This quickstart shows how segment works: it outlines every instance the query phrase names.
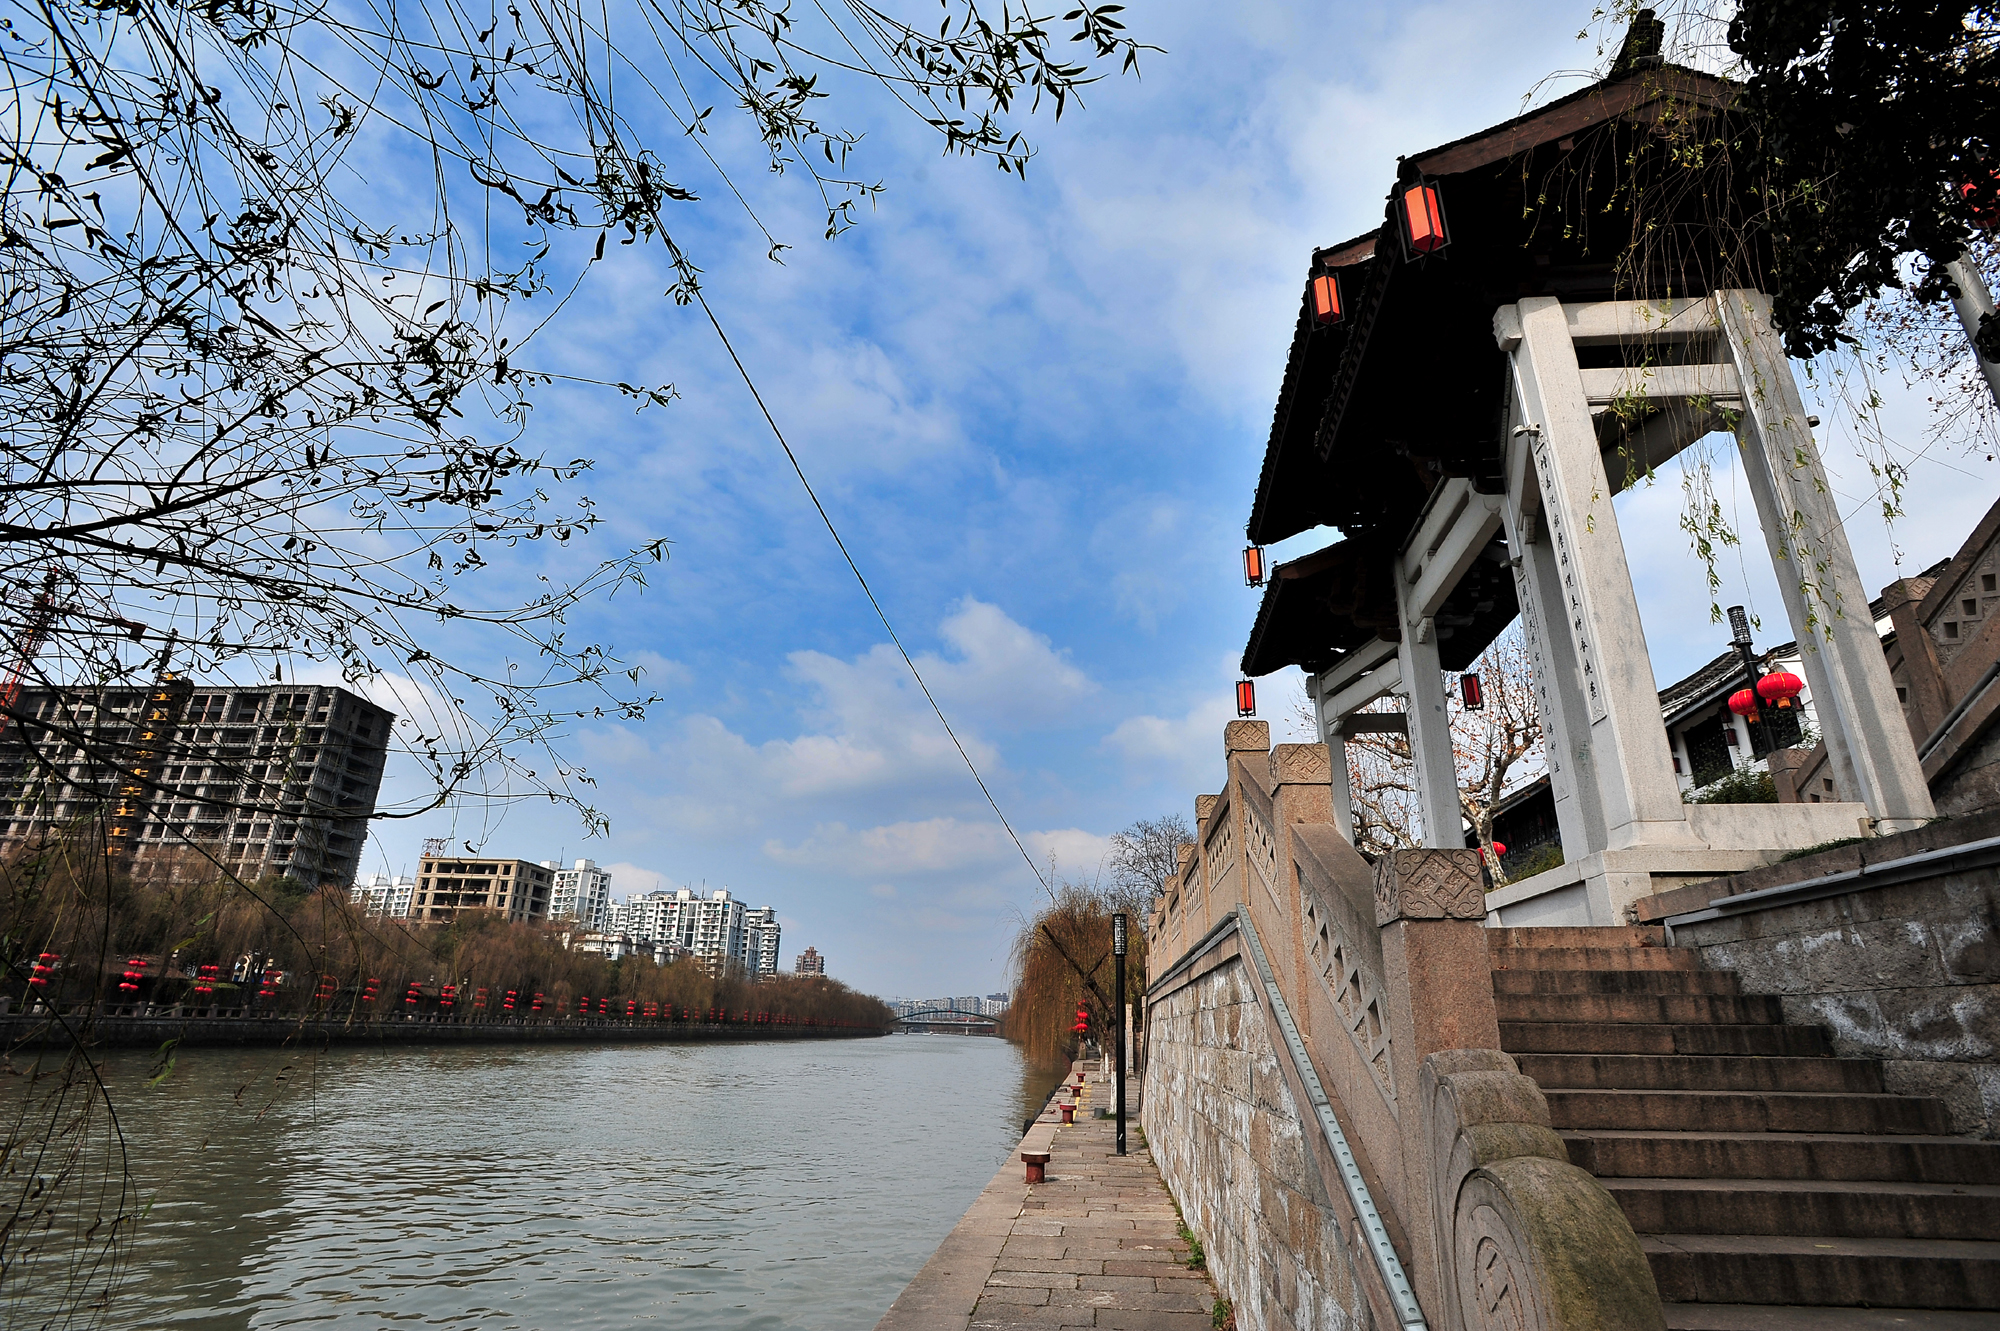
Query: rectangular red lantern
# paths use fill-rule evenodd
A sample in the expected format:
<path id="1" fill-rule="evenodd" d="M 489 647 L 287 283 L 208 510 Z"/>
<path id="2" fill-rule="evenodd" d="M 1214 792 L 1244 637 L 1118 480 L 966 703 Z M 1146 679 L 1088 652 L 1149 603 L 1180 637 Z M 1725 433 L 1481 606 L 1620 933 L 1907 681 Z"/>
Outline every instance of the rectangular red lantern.
<path id="1" fill-rule="evenodd" d="M 1436 186 L 1430 182 L 1420 181 L 1402 191 L 1400 204 L 1407 257 L 1419 257 L 1441 250 L 1449 243 Z"/>
<path id="2" fill-rule="evenodd" d="M 1266 576 L 1265 572 L 1264 549 L 1258 545 L 1246 546 L 1243 552 L 1243 563 L 1246 585 L 1254 587 L 1263 585 Z"/>
<path id="3" fill-rule="evenodd" d="M 1256 710 L 1254 682 L 1246 679 L 1238 682 L 1236 686 L 1237 709 L 1239 717 L 1254 717 Z"/>
<path id="4" fill-rule="evenodd" d="M 1338 279 L 1331 273 L 1313 277 L 1311 287 L 1315 322 L 1320 325 L 1329 325 L 1339 322 L 1343 316 Z"/>
<path id="5" fill-rule="evenodd" d="M 1480 677 L 1475 673 L 1461 674 L 1460 680 L 1462 699 L 1465 710 L 1474 711 L 1483 709 L 1483 692 Z"/>

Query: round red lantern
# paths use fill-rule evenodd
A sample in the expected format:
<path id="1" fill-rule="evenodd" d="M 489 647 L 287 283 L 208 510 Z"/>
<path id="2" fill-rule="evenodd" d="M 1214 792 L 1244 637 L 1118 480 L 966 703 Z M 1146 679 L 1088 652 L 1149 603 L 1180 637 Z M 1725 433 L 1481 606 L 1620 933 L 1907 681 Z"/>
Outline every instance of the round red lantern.
<path id="1" fill-rule="evenodd" d="M 1507 846 L 1503 843 L 1496 840 L 1491 843 L 1493 852 L 1496 857 L 1504 857 L 1507 853 Z"/>
<path id="2" fill-rule="evenodd" d="M 1798 676 L 1787 671 L 1780 670 L 1767 675 L 1758 682 L 1756 691 L 1764 701 L 1779 709 L 1791 707 L 1795 698 L 1803 691 L 1804 683 Z"/>
<path id="3" fill-rule="evenodd" d="M 1729 698 L 1728 705 L 1730 711 L 1746 718 L 1755 717 L 1758 709 L 1757 694 L 1748 688 L 1738 691 Z"/>

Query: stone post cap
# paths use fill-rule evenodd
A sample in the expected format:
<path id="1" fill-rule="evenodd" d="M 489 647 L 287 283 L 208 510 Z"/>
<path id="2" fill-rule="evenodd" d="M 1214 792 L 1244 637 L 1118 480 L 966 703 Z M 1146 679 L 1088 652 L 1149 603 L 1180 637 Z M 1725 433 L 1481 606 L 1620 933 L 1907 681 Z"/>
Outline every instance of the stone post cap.
<path id="1" fill-rule="evenodd" d="M 1330 752 L 1325 744 L 1288 744 L 1275 745 L 1270 754 L 1270 771 L 1273 782 L 1278 785 L 1330 785 L 1332 770 Z"/>
<path id="2" fill-rule="evenodd" d="M 1195 799 L 1196 833 L 1200 834 L 1222 797 L 1218 793 L 1208 795 L 1197 795 Z"/>
<path id="3" fill-rule="evenodd" d="M 1269 723 L 1261 720 L 1235 720 L 1227 723 L 1225 727 L 1225 759 L 1238 753 L 1249 752 L 1267 753 L 1271 747 Z"/>
<path id="4" fill-rule="evenodd" d="M 1187 868 L 1194 861 L 1197 851 L 1196 843 L 1184 842 L 1176 846 L 1177 862 L 1181 873 L 1184 874 Z"/>
<path id="5" fill-rule="evenodd" d="M 1374 872 L 1375 913 L 1378 926 L 1401 920 L 1450 919 L 1480 921 L 1486 917 L 1484 882 L 1477 849 L 1407 849 L 1385 852 L 1376 862 Z"/>

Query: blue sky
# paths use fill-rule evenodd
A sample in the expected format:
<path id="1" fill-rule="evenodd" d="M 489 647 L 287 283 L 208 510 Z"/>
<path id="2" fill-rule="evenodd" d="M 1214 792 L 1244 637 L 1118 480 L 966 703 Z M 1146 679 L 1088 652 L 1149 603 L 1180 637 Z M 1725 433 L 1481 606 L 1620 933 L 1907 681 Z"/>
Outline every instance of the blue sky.
<path id="1" fill-rule="evenodd" d="M 1088 110 L 1028 126 L 1040 149 L 1025 183 L 964 159 L 940 159 L 927 131 L 862 89 L 828 116 L 867 131 L 859 171 L 889 187 L 858 228 L 829 243 L 806 182 L 747 170 L 736 181 L 790 252 L 783 267 L 714 181 L 669 220 L 706 275 L 706 290 L 861 566 L 1031 854 L 1073 876 L 1094 874 L 1109 835 L 1135 818 L 1182 810 L 1216 784 L 1234 666 L 1256 606 L 1236 561 L 1309 251 L 1375 225 L 1397 158 L 1516 114 L 1546 74 L 1598 64 L 1584 5 L 1136 5 L 1133 31 L 1168 51 L 1088 91 Z M 615 867 L 614 894 L 703 883 L 779 909 L 789 956 L 815 944 L 837 976 L 878 994 L 984 993 L 1004 986 L 1011 940 L 1040 891 L 922 700 L 700 314 L 668 302 L 660 250 L 615 247 L 537 346 L 542 364 L 604 379 L 676 384 L 684 397 L 664 412 L 579 392 L 545 393 L 529 440 L 552 455 L 596 457 L 595 496 L 618 546 L 666 535 L 673 555 L 645 595 L 594 609 L 579 627 L 646 669 L 664 700 L 642 724 L 589 723 L 566 742 L 597 780 L 611 834 L 586 842 L 572 816 L 550 806 L 472 807 L 377 827 L 365 871 L 413 869 L 422 837 L 444 834 L 531 859 L 588 856 Z M 1675 525 L 1680 489 L 1673 473 L 1621 503 L 1657 675 L 1668 682 L 1720 650 L 1696 564 Z M 1851 534 L 1871 589 L 1951 552 L 1993 497 L 1993 463 L 1947 449 L 1913 465 L 1898 571 L 1889 535 L 1863 512 Z M 1724 593 L 1783 623 L 1765 554 L 1750 546 Z M 1868 509 L 1865 472 L 1843 444 L 1827 446 L 1844 505 Z M 1278 678 L 1259 693 L 1281 739 L 1295 678 Z M 1921 433 L 1922 405 L 1904 394 L 1889 418 L 1912 441 Z M 1321 531 L 1288 544 L 1281 557 L 1331 538 Z"/>

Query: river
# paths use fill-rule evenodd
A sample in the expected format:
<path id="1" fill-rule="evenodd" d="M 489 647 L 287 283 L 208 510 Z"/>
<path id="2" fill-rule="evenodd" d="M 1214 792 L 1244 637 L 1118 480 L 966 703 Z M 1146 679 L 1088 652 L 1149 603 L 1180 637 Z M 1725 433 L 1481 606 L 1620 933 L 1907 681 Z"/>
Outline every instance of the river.
<path id="1" fill-rule="evenodd" d="M 106 1327 L 540 1329 L 570 1331 L 661 1325 L 680 1331 L 868 1331 L 1006 1158 L 1060 1072 L 1029 1067 L 1011 1044 L 992 1038 L 912 1035 L 842 1041 L 580 1048 L 406 1048 L 337 1050 L 309 1058 L 267 1050 L 187 1050 L 168 1079 L 150 1087 L 145 1055 L 111 1055 L 105 1066 L 140 1195 L 151 1201 L 110 1304 L 89 1320 Z M 0 1293 L 9 1326 L 41 1325 L 50 1291 L 23 1287 L 19 1270 Z"/>

